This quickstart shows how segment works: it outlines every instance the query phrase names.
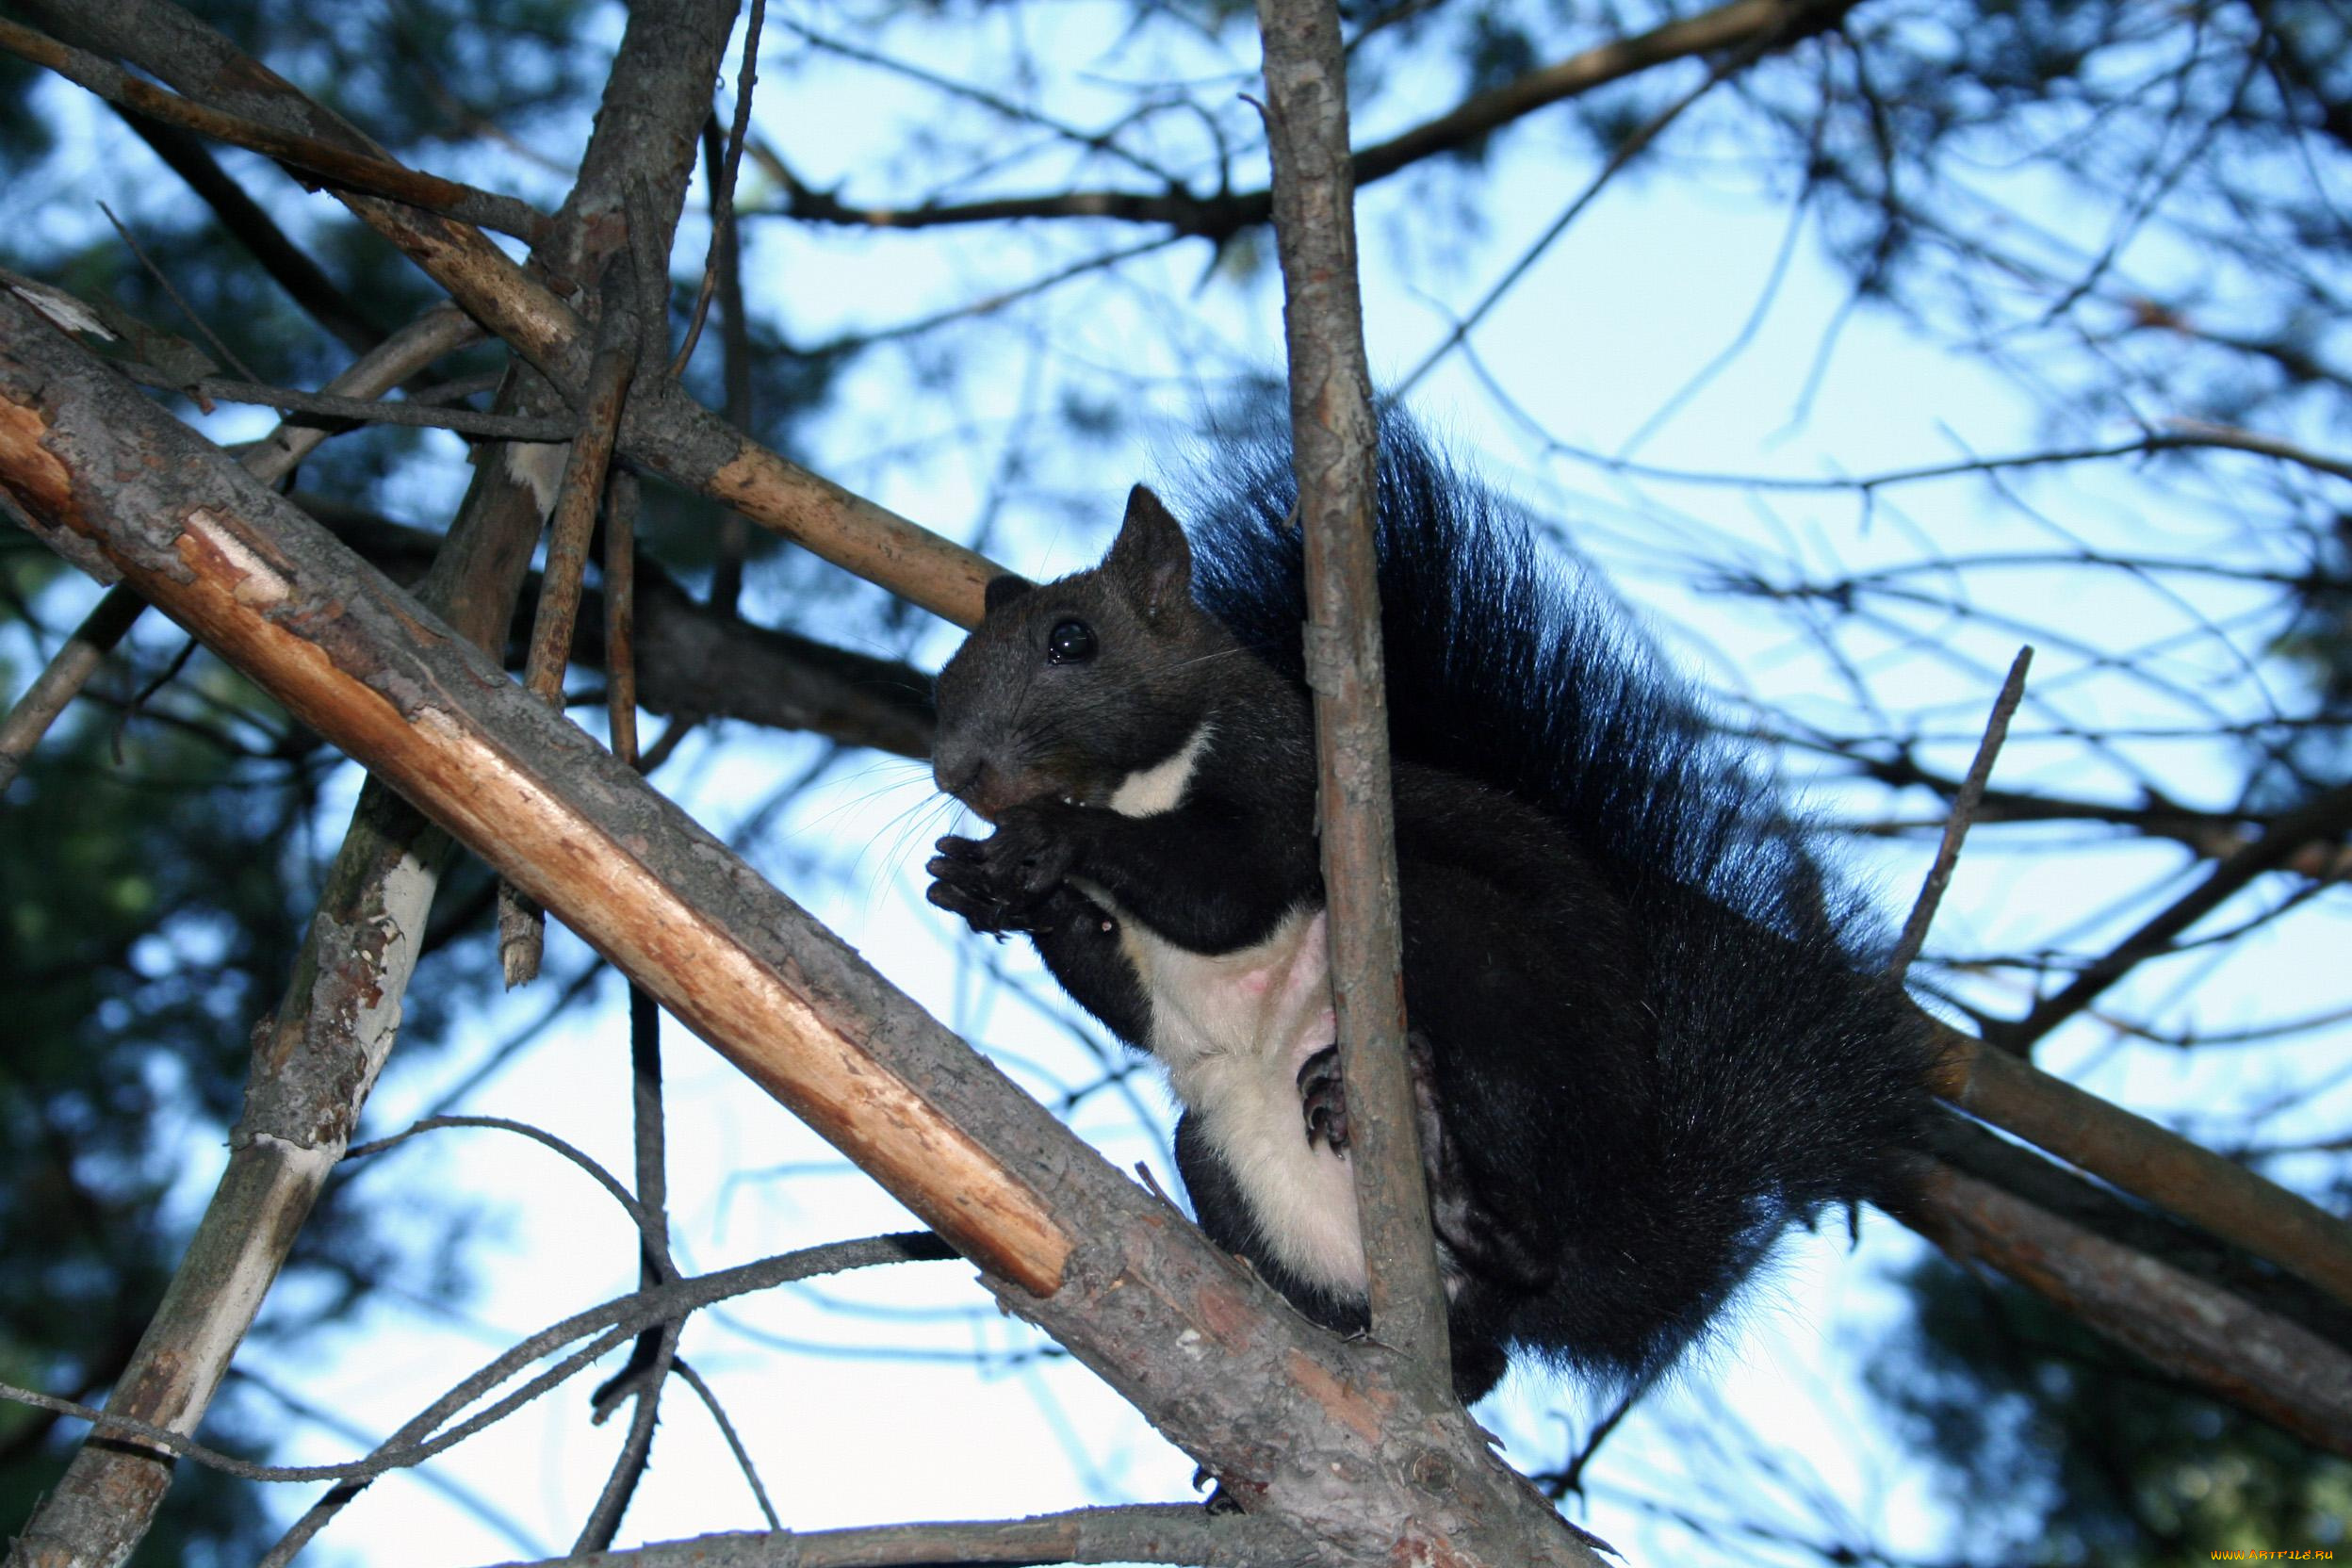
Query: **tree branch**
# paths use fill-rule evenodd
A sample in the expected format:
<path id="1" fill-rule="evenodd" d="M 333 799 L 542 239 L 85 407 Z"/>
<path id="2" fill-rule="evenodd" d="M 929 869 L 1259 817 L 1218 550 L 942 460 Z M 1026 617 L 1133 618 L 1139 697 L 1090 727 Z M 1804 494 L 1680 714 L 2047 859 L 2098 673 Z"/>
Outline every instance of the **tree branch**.
<path id="1" fill-rule="evenodd" d="M 116 106 L 163 123 L 261 153 L 294 172 L 341 188 L 381 197 L 534 242 L 546 232 L 550 220 L 520 201 L 407 169 L 375 150 L 355 150 L 258 123 L 163 90 L 88 53 L 16 23 L 0 18 L 0 50 L 57 73 Z"/>
<path id="2" fill-rule="evenodd" d="M 1294 469 L 1306 572 L 1305 670 L 1314 696 L 1319 776 L 1317 823 L 1330 920 L 1331 984 L 1348 1115 L 1348 1157 L 1367 1270 L 1371 1337 L 1397 1351 L 1430 1413 L 1451 1404 L 1446 1298 L 1438 1272 L 1406 1037 L 1389 743 L 1375 538 L 1377 431 L 1365 354 L 1349 166 L 1345 56 L 1333 0 L 1260 0 L 1277 235 L 1284 288 Z"/>
<path id="3" fill-rule="evenodd" d="M 1448 1549 L 1461 1564 L 1592 1563 L 1540 1494 L 1496 1462 L 1467 1424 L 1389 1429 L 1399 1399 L 1390 1361 L 1315 1329 L 1156 1200 L 1119 1176 L 999 1071 L 964 1047 L 607 752 L 515 686 L 491 662 L 278 498 L 236 471 L 5 294 L 0 294 L 0 484 L 43 530 L 70 532 L 302 719 L 436 815 L 498 872 L 511 877 L 988 1270 L 990 1288 L 1102 1374 L 1250 1507 L 1312 1522 L 1324 1561 L 1372 1565 Z"/>
<path id="4" fill-rule="evenodd" d="M 2305 1329 L 2252 1308 L 2222 1289 L 2060 1218 L 2000 1188 L 1946 1167 L 1930 1176 L 1920 1206 L 1904 1218 L 1957 1260 L 1984 1262 L 2026 1282 L 2092 1327 L 2320 1447 L 2352 1457 L 2352 1357 Z"/>
<path id="5" fill-rule="evenodd" d="M 1627 38 L 1609 41 L 1472 97 L 1432 121 L 1355 153 L 1350 161 L 1352 184 L 1360 188 L 1441 154 L 1468 146 L 1529 113 L 1677 59 L 1741 47 L 1764 37 L 1782 47 L 1836 22 L 1856 0 L 1734 0 L 1731 4 Z M 808 221 L 869 227 L 905 229 L 1045 218 L 1099 219 L 1168 226 L 1176 233 L 1220 240 L 1273 219 L 1274 193 L 1265 188 L 1201 197 L 1184 190 L 1148 192 L 1104 189 L 995 198 L 967 203 L 862 206 L 805 186 L 778 165 L 770 166 L 786 194 L 781 215 Z"/>
<path id="6" fill-rule="evenodd" d="M 2310 1282 L 2339 1301 L 2352 1307 L 2352 1226 L 2232 1161 L 2004 1053 L 1937 1024 L 1941 1055 L 1936 1091 L 1954 1105 Z"/>

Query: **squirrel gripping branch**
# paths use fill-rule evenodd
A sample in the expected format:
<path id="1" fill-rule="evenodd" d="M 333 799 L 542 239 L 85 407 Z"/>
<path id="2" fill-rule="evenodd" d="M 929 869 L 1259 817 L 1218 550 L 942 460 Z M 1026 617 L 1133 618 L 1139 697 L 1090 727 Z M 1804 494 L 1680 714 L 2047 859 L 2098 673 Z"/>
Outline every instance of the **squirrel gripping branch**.
<path id="1" fill-rule="evenodd" d="M 1511 511 L 1391 416 L 1383 428 L 1378 519 L 1410 1049 L 1460 1396 L 1479 1398 L 1520 1351 L 1592 1378 L 1628 1384 L 1658 1376 L 1697 1339 L 1783 1232 L 1831 1205 L 1900 1193 L 1924 1120 L 1928 1044 L 1902 993 L 1866 960 L 1867 932 L 1772 792 L 1713 732 L 1600 596 L 1553 569 Z M 928 897 L 984 933 L 1024 932 L 1074 999 L 1164 1069 L 1180 1102 L 1176 1162 L 1202 1228 L 1315 1319 L 1342 1331 L 1364 1326 L 1365 1272 L 1348 1169 L 1348 1115 L 1336 1063 L 1316 818 L 1314 726 L 1300 652 L 1305 593 L 1287 450 L 1272 442 L 1230 456 L 1194 506 L 1190 537 L 1150 489 L 1133 491 L 1120 533 L 1100 567 L 1040 585 L 1007 575 L 988 586 L 985 619 L 938 678 L 937 782 L 995 825 L 991 837 L 940 839 Z"/>

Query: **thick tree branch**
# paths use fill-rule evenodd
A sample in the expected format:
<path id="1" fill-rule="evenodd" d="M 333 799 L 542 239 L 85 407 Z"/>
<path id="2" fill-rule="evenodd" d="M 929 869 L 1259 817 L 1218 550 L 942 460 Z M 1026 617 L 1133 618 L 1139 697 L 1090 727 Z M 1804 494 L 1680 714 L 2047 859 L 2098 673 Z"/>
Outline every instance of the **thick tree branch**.
<path id="1" fill-rule="evenodd" d="M 257 1035 L 245 1114 L 235 1135 L 229 1166 L 149 1331 L 109 1401 L 112 1412 L 192 1431 L 345 1145 L 396 1034 L 404 989 L 419 955 L 449 841 L 375 779 L 359 801 L 281 1006 Z M 663 139 L 658 118 L 664 105 L 692 104 L 668 78 L 707 79 L 724 47 L 730 12 L 724 0 L 676 0 L 633 12 L 607 91 L 609 101 L 583 165 L 618 188 L 625 178 L 653 175 L 681 193 L 691 168 L 693 108 L 683 111 L 684 134 Z M 169 1485 L 170 1464 L 138 1445 L 86 1442 L 9 1556 L 12 1564 L 108 1568 L 138 1544 Z M 476 645 L 495 645 L 506 629 L 541 521 L 536 500 L 505 460 L 483 465 L 425 584 L 424 597 Z M 582 176 L 547 249 L 580 257 L 591 251 L 577 236 L 586 200 L 601 193 Z M 292 464 L 318 437 L 280 435 L 254 449 L 256 462 Z M 472 323 L 438 311 L 426 318 L 432 340 L 471 338 Z M 121 15 L 107 9 L 66 15 L 69 24 L 121 25 Z M 364 138 L 321 115 L 330 132 L 372 154 Z M 143 19 L 166 36 L 181 14 L 168 8 Z M 11 325 L 34 319 L 11 300 Z M 26 335 L 0 330 L 0 346 Z M 254 80 L 275 81 L 256 64 Z"/>
<path id="2" fill-rule="evenodd" d="M 710 1535 L 621 1551 L 590 1553 L 505 1568 L 938 1568 L 941 1565 L 1154 1562 L 1195 1564 L 1201 1568 L 1274 1568 L 1320 1560 L 1308 1544 L 1276 1519 L 1211 1513 L 1197 1505 L 1139 1505 L 1082 1510 L 1022 1519 L 879 1526 L 816 1531 Z"/>
<path id="3" fill-rule="evenodd" d="M 2352 1456 L 2352 1356 L 2299 1326 L 2261 1312 L 2216 1286 L 2070 1223 L 1973 1176 L 1942 1167 L 1930 1178 L 1919 1207 L 1904 1217 L 1957 1260 L 1984 1262 L 2041 1291 L 2071 1314 L 2158 1364 L 2218 1393 L 2317 1446 Z"/>
<path id="4" fill-rule="evenodd" d="M 0 19 L 0 50 L 57 73 L 115 106 L 163 123 L 261 153 L 296 172 L 342 188 L 382 197 L 534 242 L 545 233 L 550 220 L 520 201 L 409 170 L 378 152 L 358 150 L 261 124 L 191 102 L 138 78 L 94 56 L 13 22 Z"/>
<path id="5" fill-rule="evenodd" d="M 2352 1228 L 2308 1200 L 2222 1156 L 2009 1054 L 1937 1024 L 1941 1055 L 1936 1091 L 1954 1105 L 2310 1282 L 2352 1308 Z"/>
<path id="6" fill-rule="evenodd" d="M 1539 1494 L 1494 1460 L 1465 1423 L 1410 1420 L 1386 1358 L 1312 1329 L 1159 1201 L 1119 1176 L 1034 1102 L 921 1012 L 614 758 L 516 687 L 490 662 L 278 498 L 229 466 L 11 299 L 0 294 L 0 486 L 49 533 L 70 532 L 293 712 L 433 813 L 764 1086 L 783 1099 L 992 1274 L 991 1287 L 1106 1378 L 1250 1508 L 1283 1512 L 1315 1537 L 1323 1561 L 1372 1564 L 1450 1551 L 1458 1564 L 1590 1563 Z"/>
<path id="7" fill-rule="evenodd" d="M 996 570 L 982 558 L 751 443 L 668 380 L 632 396 L 620 444 L 629 458 L 799 542 L 810 550 L 951 620 L 970 626 L 979 619 L 984 585 Z M 488 330 L 506 340 L 576 403 L 585 384 L 592 346 L 581 319 L 548 286 L 472 229 L 414 207 L 339 191 L 354 213 L 408 255 Z M 113 0 L 74 18 L 85 32 L 194 99 L 286 130 L 366 146 L 364 138 L 168 0 Z M 651 92 L 636 100 L 606 103 L 579 189 L 614 190 L 610 178 L 591 183 L 604 144 L 669 149 L 670 129 L 635 123 L 664 99 Z M 619 196 L 599 197 L 577 212 L 578 191 L 561 216 L 603 234 L 619 216 Z M 581 260 L 562 251 L 572 229 L 560 224 L 538 257 L 557 277 L 577 277 Z M 707 92 L 707 75 L 694 90 L 699 102 Z"/>

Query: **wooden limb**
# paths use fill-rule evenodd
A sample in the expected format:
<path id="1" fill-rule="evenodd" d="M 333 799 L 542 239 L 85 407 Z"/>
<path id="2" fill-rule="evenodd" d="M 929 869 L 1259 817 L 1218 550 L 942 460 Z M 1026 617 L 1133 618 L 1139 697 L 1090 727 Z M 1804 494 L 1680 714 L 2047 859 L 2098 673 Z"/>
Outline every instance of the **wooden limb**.
<path id="1" fill-rule="evenodd" d="M 396 1034 L 401 997 L 421 951 L 448 840 L 377 778 L 363 792 L 282 1004 L 257 1038 L 245 1118 L 235 1135 L 228 1168 L 130 1367 L 110 1395 L 109 1411 L 176 1431 L 193 1430 L 342 1150 Z M 141 1540 L 171 1480 L 170 1462 L 140 1444 L 85 1443 L 8 1557 L 10 1568 L 111 1568 Z M 443 634 L 494 646 L 503 637 L 542 518 L 534 497 L 504 460 L 480 466 L 466 507 L 421 590 L 454 628 Z M 658 105 L 676 101 L 647 90 L 646 59 L 667 60 L 695 30 L 668 24 L 664 8 L 638 8 L 606 91 Z M 0 328 L 0 359 L 16 351 L 57 353 L 64 343 L 12 299 Z M 420 318 L 416 340 L 378 351 L 391 359 L 428 344 L 468 342 L 478 329 L 452 309 Z M 283 476 L 325 433 L 286 432 L 250 453 L 257 475 Z M 115 386 L 115 420 L 160 418 L 146 400 Z M 187 435 L 175 461 L 186 470 L 222 466 L 205 444 Z M 0 405 L 0 468 L 23 454 L 13 447 L 15 409 Z M 660 140 L 638 134 L 629 155 L 650 159 Z M 95 24 L 122 22 L 108 7 L 81 13 Z M 174 11 L 142 19 L 169 35 Z M 678 159 L 668 172 L 681 188 L 690 165 Z M 610 139 L 603 119 L 590 150 Z M 256 65 L 253 81 L 277 80 Z M 718 44 L 701 69 L 715 69 Z"/>
<path id="2" fill-rule="evenodd" d="M 792 539 L 820 556 L 961 625 L 978 622 L 985 582 L 1001 573 L 989 562 L 759 447 L 666 380 L 632 396 L 620 448 L 631 460 Z M 427 212 L 365 196 L 345 194 L 353 212 L 415 260 L 471 315 L 576 399 L 584 381 L 591 349 L 580 319 L 555 293 L 477 232 Z M 110 0 L 107 6 L 80 8 L 78 21 L 106 45 L 202 103 L 220 93 L 246 117 L 323 137 L 342 122 L 168 0 Z M 636 105 L 606 105 L 592 156 L 616 115 L 638 145 L 668 147 L 673 131 L 629 127 L 625 114 L 668 99 L 650 91 Z M 701 102 L 710 76 L 677 75 Z"/>
<path id="3" fill-rule="evenodd" d="M 1930 1175 L 1918 1208 L 1902 1217 L 1956 1259 L 1987 1264 L 2046 1296 L 2074 1316 L 2175 1374 L 2205 1387 L 2321 1448 L 2352 1457 L 2352 1355 L 2297 1325 L 2253 1308 L 2224 1289 L 2082 1229 L 1976 1177 L 1942 1166 Z"/>
<path id="4" fill-rule="evenodd" d="M 984 1268 L 998 1298 L 1051 1332 L 1254 1509 L 1289 1516 L 1334 1565 L 1449 1560 L 1459 1567 L 1593 1563 L 1536 1491 L 1496 1462 L 1467 1422 L 1414 1422 L 1391 1358 L 1326 1335 L 1100 1157 L 605 750 L 504 678 L 498 666 L 292 509 L 0 293 L 0 487 L 48 533 L 70 532 L 295 714 L 429 811 L 655 995 L 668 1011 L 790 1105 Z"/>
<path id="5" fill-rule="evenodd" d="M 649 1460 L 660 1399 L 675 1362 L 681 1325 L 674 1320 L 641 1332 L 625 1367 L 596 1392 L 596 1419 L 601 1422 L 622 1397 L 632 1401 L 631 1426 L 597 1502 L 575 1544 L 574 1553 L 609 1549 Z M 669 1273 L 664 1125 L 659 1009 L 651 994 L 632 981 L 629 988 L 629 1053 L 636 1200 L 651 1234 L 640 1250 L 641 1289 L 658 1287 Z M 623 761 L 633 766 L 633 759 L 616 752 Z"/>
<path id="6" fill-rule="evenodd" d="M 376 151 L 360 151 L 288 132 L 206 106 L 155 87 L 90 54 L 17 23 L 0 19 L 0 50 L 57 73 L 109 103 L 161 122 L 265 155 L 298 174 L 345 189 L 367 193 L 532 241 L 545 233 L 549 220 L 523 202 L 408 169 Z"/>
<path id="7" fill-rule="evenodd" d="M 2262 874 L 2287 867 L 2300 852 L 2316 843 L 2332 846 L 2352 830 L 2352 783 L 2319 794 L 2276 818 L 2259 839 L 2217 863 L 2196 888 L 2156 915 L 2056 993 L 2036 1004 L 2023 1019 L 1999 1028 L 1996 1044 L 2020 1054 L 2147 959 L 2167 951 L 2175 939 Z"/>
<path id="8" fill-rule="evenodd" d="M 634 668 L 642 707 L 658 713 L 739 720 L 772 727 L 808 730 L 917 760 L 929 757 L 933 721 L 929 674 L 909 664 L 834 646 L 790 631 L 757 626 L 701 603 L 652 562 L 638 556 L 626 568 L 632 580 Z M 440 537 L 316 497 L 299 494 L 291 498 L 393 580 L 406 586 L 423 578 Z M 610 669 L 608 593 L 616 577 L 608 566 L 605 588 L 585 594 L 571 657 L 575 664 Z M 522 604 L 535 603 L 536 580 L 527 580 Z"/>
<path id="9" fill-rule="evenodd" d="M 83 688 L 145 609 L 145 603 L 134 591 L 118 584 L 107 592 L 70 635 L 0 724 L 0 792 L 5 792 L 49 727 Z"/>
<path id="10" fill-rule="evenodd" d="M 1407 1046 L 1387 717 L 1375 538 L 1378 435 L 1364 347 L 1349 163 L 1345 57 L 1334 0 L 1260 0 L 1277 234 L 1284 287 L 1293 449 L 1308 599 L 1304 666 L 1314 694 L 1319 770 L 1318 833 L 1330 912 L 1331 983 L 1349 1123 L 1349 1159 L 1366 1259 L 1372 1338 L 1399 1353 L 1434 1409 L 1451 1399 L 1446 1299 L 1438 1270 Z"/>
<path id="11" fill-rule="evenodd" d="M 2352 1306 L 2352 1225 L 2232 1161 L 2017 1058 L 1940 1025 L 1936 1091 L 1951 1103 L 2306 1280 L 2346 1306 Z"/>
<path id="12" fill-rule="evenodd" d="M 747 141 L 752 97 L 757 79 L 757 61 L 765 15 L 765 0 L 752 0 L 746 25 L 731 126 L 722 148 L 715 135 L 715 121 L 706 121 L 704 135 L 706 177 L 710 186 L 711 235 L 702 277 L 684 336 L 668 369 L 672 380 L 682 376 L 692 357 L 722 274 L 735 274 L 739 246 L 733 200 L 743 154 Z"/>
<path id="13" fill-rule="evenodd" d="M 1673 61 L 1756 45 L 1778 49 L 1837 23 L 1855 0 L 1733 0 L 1728 4 L 1625 38 L 1610 40 L 1465 100 L 1445 114 L 1353 155 L 1350 172 L 1357 187 L 1372 184 L 1441 154 L 1473 144 L 1527 114 Z M 1054 218 L 1107 220 L 1166 226 L 1175 233 L 1219 240 L 1269 220 L 1274 209 L 1273 192 L 1264 188 L 1200 196 L 1184 190 L 1151 191 L 1095 189 L 1017 195 L 969 202 L 858 205 L 804 185 L 778 165 L 772 170 L 785 192 L 784 214 L 799 220 L 896 229 Z"/>
<path id="14" fill-rule="evenodd" d="M 596 351 L 590 369 L 578 436 L 571 442 L 550 521 L 547 556 L 524 673 L 524 687 L 553 710 L 563 709 L 564 686 L 599 501 L 603 494 L 618 425 L 637 360 L 639 321 L 626 256 L 616 253 L 606 274 Z M 511 989 L 537 977 L 544 947 L 544 912 L 510 882 L 500 882 L 498 907 L 498 949 L 504 983 Z"/>
<path id="15" fill-rule="evenodd" d="M 364 353 L 382 341 L 384 334 L 307 253 L 290 240 L 277 223 L 217 162 L 197 136 L 117 105 L 122 119 L 191 189 L 262 269 L 301 309 L 354 353 Z"/>
<path id="16" fill-rule="evenodd" d="M 505 1568 L 934 1568 L 939 1564 L 1002 1564 L 1157 1562 L 1193 1564 L 1200 1568 L 1256 1568 L 1322 1560 L 1296 1532 L 1271 1518 L 1210 1513 L 1196 1504 L 1094 1508 L 1022 1519 L 890 1525 L 810 1531 L 715 1534 L 582 1558 L 576 1556 Z"/>
<path id="17" fill-rule="evenodd" d="M 144 608 L 138 596 L 117 586 L 101 600 L 0 724 L 0 793 L 5 792 L 51 725 L 84 687 Z M 334 394 L 365 400 L 386 390 L 479 335 L 476 328 L 453 308 L 440 305 L 369 351 L 327 384 Z M 315 425 L 284 424 L 239 454 L 245 469 L 267 484 L 282 480 L 330 433 Z"/>

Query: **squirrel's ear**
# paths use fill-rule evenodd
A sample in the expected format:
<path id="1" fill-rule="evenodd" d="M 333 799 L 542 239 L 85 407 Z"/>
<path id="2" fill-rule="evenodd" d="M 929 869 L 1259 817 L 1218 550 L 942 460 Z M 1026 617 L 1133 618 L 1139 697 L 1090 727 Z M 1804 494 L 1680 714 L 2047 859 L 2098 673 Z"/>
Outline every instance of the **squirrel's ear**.
<path id="1" fill-rule="evenodd" d="M 992 614 L 1028 594 L 1034 586 L 1032 582 L 1017 575 L 1006 573 L 993 578 L 986 585 L 984 591 L 984 614 Z"/>
<path id="2" fill-rule="evenodd" d="M 1103 562 L 1102 571 L 1119 584 L 1146 619 L 1154 621 L 1174 606 L 1189 600 L 1192 560 L 1189 545 L 1180 525 L 1149 487 L 1138 484 L 1131 492 L 1121 530 Z"/>

